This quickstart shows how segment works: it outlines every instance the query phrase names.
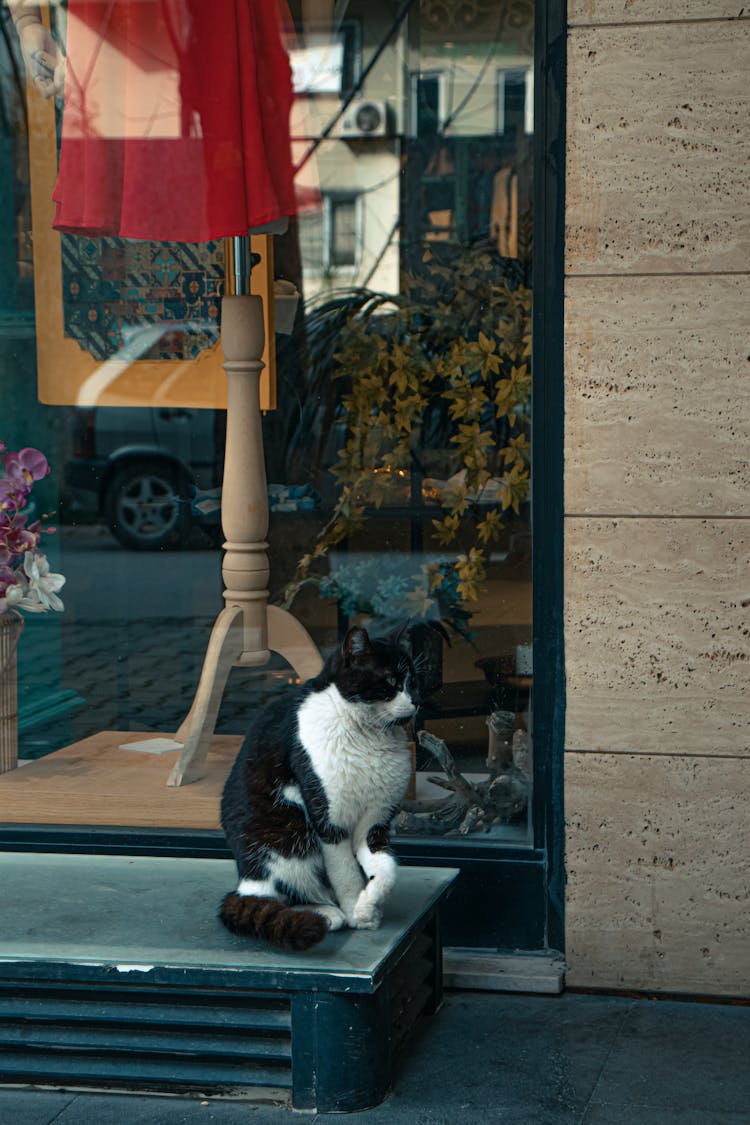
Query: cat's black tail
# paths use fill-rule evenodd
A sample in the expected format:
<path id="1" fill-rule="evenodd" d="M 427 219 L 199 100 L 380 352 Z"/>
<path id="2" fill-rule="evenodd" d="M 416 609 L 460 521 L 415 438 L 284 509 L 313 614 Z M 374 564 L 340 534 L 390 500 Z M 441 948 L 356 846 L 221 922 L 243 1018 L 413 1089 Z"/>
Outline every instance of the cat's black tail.
<path id="1" fill-rule="evenodd" d="M 220 917 L 225 926 L 234 934 L 256 937 L 282 949 L 293 951 L 303 951 L 319 943 L 329 930 L 328 923 L 324 917 L 312 910 L 297 910 L 274 898 L 239 894 L 231 892 L 225 896 L 220 909 Z"/>

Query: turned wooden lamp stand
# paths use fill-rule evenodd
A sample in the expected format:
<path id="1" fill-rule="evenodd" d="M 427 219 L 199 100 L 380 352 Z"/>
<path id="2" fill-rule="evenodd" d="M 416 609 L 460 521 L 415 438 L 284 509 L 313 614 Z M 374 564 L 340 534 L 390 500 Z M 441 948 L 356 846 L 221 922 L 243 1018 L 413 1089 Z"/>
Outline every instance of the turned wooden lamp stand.
<path id="1" fill-rule="evenodd" d="M 271 650 L 283 656 L 302 680 L 315 676 L 322 667 L 322 658 L 306 629 L 289 612 L 268 604 L 268 564 L 266 539 L 269 517 L 259 391 L 264 344 L 263 299 L 250 293 L 250 238 L 232 238 L 233 268 L 227 272 L 228 281 L 233 278 L 233 293 L 222 300 L 221 340 L 228 383 L 226 443 L 221 503 L 221 523 L 225 538 L 222 570 L 225 606 L 215 620 L 194 702 L 174 738 L 184 746 L 167 782 L 176 787 L 196 780 L 202 776 L 225 686 L 232 666 L 261 667 L 269 661 Z"/>

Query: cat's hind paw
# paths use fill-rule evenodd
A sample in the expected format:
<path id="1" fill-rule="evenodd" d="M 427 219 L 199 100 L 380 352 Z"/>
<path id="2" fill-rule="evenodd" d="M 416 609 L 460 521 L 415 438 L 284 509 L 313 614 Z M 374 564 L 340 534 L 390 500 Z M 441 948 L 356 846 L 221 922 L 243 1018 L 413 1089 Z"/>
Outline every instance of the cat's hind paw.
<path id="1" fill-rule="evenodd" d="M 342 929 L 346 924 L 346 918 L 343 912 L 337 907 L 332 905 L 314 906 L 317 913 L 321 914 L 326 920 L 329 926 L 329 930 L 334 931 Z"/>
<path id="2" fill-rule="evenodd" d="M 326 921 L 329 931 L 334 931 L 342 929 L 346 924 L 347 920 L 342 910 L 336 906 L 325 904 L 307 904 L 292 909 L 299 910 L 312 911 L 322 917 Z"/>

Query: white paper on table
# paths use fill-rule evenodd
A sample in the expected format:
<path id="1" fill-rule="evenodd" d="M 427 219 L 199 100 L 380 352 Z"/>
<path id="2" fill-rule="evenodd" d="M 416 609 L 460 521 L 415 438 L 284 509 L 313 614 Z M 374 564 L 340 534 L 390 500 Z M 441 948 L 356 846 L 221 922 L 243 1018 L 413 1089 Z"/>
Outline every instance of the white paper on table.
<path id="1" fill-rule="evenodd" d="M 183 749 L 183 744 L 172 739 L 160 737 L 156 737 L 151 739 L 125 744 L 121 744 L 118 748 L 124 750 L 129 750 L 158 755 L 177 750 Z"/>

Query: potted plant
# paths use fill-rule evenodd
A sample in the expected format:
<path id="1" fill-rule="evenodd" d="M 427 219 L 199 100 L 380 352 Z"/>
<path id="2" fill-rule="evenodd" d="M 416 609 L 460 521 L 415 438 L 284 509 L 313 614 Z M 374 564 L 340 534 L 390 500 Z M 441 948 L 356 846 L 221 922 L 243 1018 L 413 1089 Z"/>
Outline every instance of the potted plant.
<path id="1" fill-rule="evenodd" d="M 360 531 L 373 511 L 390 503 L 395 492 L 419 480 L 421 510 L 433 508 L 432 534 L 438 546 L 456 549 L 452 565 L 453 619 L 458 608 L 468 617 L 486 576 L 489 546 L 505 533 L 508 512 L 518 513 L 529 492 L 530 446 L 530 413 L 531 293 L 524 283 L 503 274 L 503 261 L 490 249 L 461 249 L 447 243 L 431 243 L 419 272 L 403 275 L 402 294 L 390 298 L 378 293 L 357 301 L 342 320 L 328 381 L 338 390 L 337 423 L 344 436 L 333 472 L 338 488 L 332 513 L 309 553 L 302 557 L 285 591 L 284 604 L 290 605 L 302 586 L 325 579 L 326 560 L 331 550 Z M 437 480 L 426 471 L 429 451 L 439 450 L 449 469 Z M 427 592 L 433 599 L 449 575 L 442 569 L 427 580 L 438 584 Z M 330 575 L 329 592 L 334 592 L 335 575 Z"/>
<path id="2" fill-rule="evenodd" d="M 442 685 L 442 647 L 444 642 L 450 644 L 451 633 L 471 641 L 473 635 L 469 626 L 471 615 L 458 591 L 460 577 L 454 561 L 447 557 L 439 557 L 420 563 L 419 559 L 409 555 L 393 554 L 385 557 L 371 555 L 357 559 L 332 555 L 330 574 L 323 576 L 310 576 L 305 584 L 316 586 L 321 596 L 335 599 L 341 613 L 364 624 L 373 636 L 398 636 L 412 655 L 415 664 L 419 691 L 425 699 Z"/>

